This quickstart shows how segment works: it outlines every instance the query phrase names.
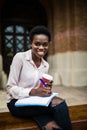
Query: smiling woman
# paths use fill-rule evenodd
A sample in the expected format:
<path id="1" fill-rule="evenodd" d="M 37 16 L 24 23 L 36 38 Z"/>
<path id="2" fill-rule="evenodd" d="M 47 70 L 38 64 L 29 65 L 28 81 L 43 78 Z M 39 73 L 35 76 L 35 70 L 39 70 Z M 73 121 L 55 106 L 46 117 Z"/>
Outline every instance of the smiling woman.
<path id="1" fill-rule="evenodd" d="M 49 30 L 44 26 L 36 26 L 31 30 L 30 37 L 30 41 L 32 49 L 25 52 L 21 52 L 16 54 L 13 59 L 11 66 L 11 68 L 7 85 L 7 97 L 8 97 L 7 101 L 7 105 L 10 111 L 14 116 L 21 117 L 27 117 L 25 118 L 31 117 L 37 122 L 42 130 L 72 130 L 69 114 L 68 109 L 66 102 L 62 99 L 58 97 L 55 96 L 51 101 L 48 107 L 41 106 L 17 107 L 15 105 L 15 103 L 18 99 L 23 98 L 30 96 L 36 96 L 47 97 L 51 95 L 52 93 L 52 82 L 48 81 L 46 87 L 40 87 L 40 80 L 38 80 L 42 78 L 42 75 L 48 73 L 49 67 L 49 65 L 47 61 L 45 61 L 43 57 L 45 56 L 48 51 L 49 45 L 51 40 L 51 36 Z"/>

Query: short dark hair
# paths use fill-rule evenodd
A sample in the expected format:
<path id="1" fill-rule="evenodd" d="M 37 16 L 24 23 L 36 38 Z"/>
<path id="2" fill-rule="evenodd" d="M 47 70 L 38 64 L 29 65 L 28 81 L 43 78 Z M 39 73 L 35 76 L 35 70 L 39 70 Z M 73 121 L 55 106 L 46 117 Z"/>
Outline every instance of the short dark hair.
<path id="1" fill-rule="evenodd" d="M 51 35 L 47 27 L 46 27 L 42 25 L 38 26 L 40 25 L 36 26 L 30 31 L 30 42 L 31 40 L 32 42 L 34 35 L 39 34 L 43 34 L 47 36 L 49 41 L 51 41 Z"/>

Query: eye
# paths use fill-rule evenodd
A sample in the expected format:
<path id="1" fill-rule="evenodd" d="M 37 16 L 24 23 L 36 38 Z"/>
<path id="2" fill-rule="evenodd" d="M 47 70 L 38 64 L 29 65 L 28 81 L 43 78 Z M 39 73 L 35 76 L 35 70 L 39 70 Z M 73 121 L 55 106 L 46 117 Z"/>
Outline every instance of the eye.
<path id="1" fill-rule="evenodd" d="M 40 46 L 40 43 L 39 42 L 35 42 L 35 44 L 36 46 Z"/>
<path id="2" fill-rule="evenodd" d="M 47 47 L 48 46 L 48 42 L 44 42 L 46 43 L 43 43 L 43 47 Z"/>

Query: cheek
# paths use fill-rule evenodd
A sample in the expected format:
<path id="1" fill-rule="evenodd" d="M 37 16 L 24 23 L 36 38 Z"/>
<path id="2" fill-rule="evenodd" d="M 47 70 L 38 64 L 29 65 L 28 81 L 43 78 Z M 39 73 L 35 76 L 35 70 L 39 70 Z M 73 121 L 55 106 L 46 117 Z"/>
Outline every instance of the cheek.
<path id="1" fill-rule="evenodd" d="M 35 54 L 36 56 L 37 52 L 37 47 L 33 46 L 32 45 L 32 50 L 33 54 Z"/>
<path id="2" fill-rule="evenodd" d="M 31 46 L 33 50 L 38 48 L 36 46 L 32 44 Z"/>
<path id="3" fill-rule="evenodd" d="M 48 51 L 49 47 L 46 47 L 45 50 Z"/>

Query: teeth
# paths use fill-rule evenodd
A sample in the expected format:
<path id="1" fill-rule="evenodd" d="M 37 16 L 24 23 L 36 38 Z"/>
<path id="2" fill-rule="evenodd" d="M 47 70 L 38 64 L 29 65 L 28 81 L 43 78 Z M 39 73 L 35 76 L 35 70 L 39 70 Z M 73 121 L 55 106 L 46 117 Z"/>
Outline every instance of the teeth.
<path id="1" fill-rule="evenodd" d="M 38 52 L 41 53 L 45 53 L 43 52 Z"/>
<path id="2" fill-rule="evenodd" d="M 44 53 L 44 51 L 43 51 L 39 51 L 37 52 Z"/>
<path id="3" fill-rule="evenodd" d="M 44 54 L 44 52 L 38 52 L 38 54 Z"/>

